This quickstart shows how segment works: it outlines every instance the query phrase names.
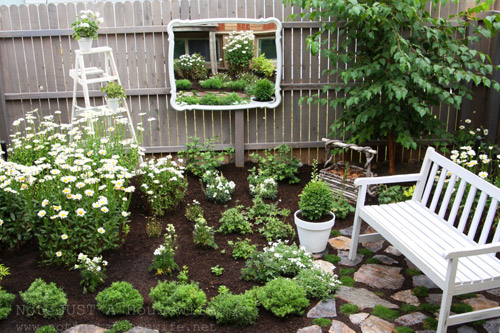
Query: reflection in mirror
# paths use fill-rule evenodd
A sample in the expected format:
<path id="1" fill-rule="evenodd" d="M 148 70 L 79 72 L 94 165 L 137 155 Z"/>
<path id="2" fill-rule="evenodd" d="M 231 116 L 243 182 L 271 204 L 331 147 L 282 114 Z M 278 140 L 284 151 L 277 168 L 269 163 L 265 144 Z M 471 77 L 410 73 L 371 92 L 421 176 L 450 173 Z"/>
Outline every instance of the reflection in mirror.
<path id="1" fill-rule="evenodd" d="M 174 20 L 168 25 L 169 41 L 169 77 L 172 90 L 171 104 L 174 109 L 179 110 L 201 109 L 206 110 L 230 110 L 260 107 L 275 107 L 281 102 L 280 89 L 281 67 L 281 22 L 275 18 L 263 19 L 228 19 L 184 20 Z"/>

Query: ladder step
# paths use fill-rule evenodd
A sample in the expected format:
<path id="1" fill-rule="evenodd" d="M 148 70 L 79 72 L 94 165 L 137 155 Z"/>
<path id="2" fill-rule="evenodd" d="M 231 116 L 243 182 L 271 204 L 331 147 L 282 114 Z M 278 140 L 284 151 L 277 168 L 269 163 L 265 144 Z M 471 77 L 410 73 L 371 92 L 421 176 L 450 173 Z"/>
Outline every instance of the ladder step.
<path id="1" fill-rule="evenodd" d="M 90 79 L 86 80 L 87 84 L 99 83 L 104 82 L 118 81 L 118 76 L 114 76 L 106 75 L 106 74 L 102 77 Z M 79 78 L 79 83 L 82 84 L 82 80 L 80 79 Z"/>
<path id="2" fill-rule="evenodd" d="M 105 72 L 103 70 L 97 67 L 88 67 L 83 70 L 83 74 L 84 72 L 87 76 L 90 75 L 101 75 Z M 70 69 L 70 76 L 74 78 L 76 75 L 76 69 Z M 78 73 L 80 78 L 82 75 L 82 71 L 81 68 Z"/>
<path id="3" fill-rule="evenodd" d="M 75 53 L 84 55 L 91 54 L 107 52 L 111 52 L 112 50 L 112 48 L 107 46 L 103 46 L 101 47 L 91 48 L 89 51 L 75 50 Z"/>

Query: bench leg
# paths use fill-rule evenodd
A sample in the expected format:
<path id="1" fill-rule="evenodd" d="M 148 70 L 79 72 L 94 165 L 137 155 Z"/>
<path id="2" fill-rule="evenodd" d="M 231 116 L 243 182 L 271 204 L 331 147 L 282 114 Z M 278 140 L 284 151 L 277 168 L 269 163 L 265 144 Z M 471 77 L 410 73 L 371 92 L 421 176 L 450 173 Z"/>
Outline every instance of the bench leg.
<path id="1" fill-rule="evenodd" d="M 453 259 L 448 261 L 448 265 L 447 269 L 446 278 L 447 283 L 443 292 L 438 322 L 437 333 L 446 333 L 447 331 L 448 321 L 453 294 L 454 285 L 455 285 L 456 272 L 458 263 L 458 259 Z"/>
<path id="2" fill-rule="evenodd" d="M 360 231 L 361 223 L 361 219 L 359 216 L 358 208 L 357 210 L 356 208 L 356 212 L 354 220 L 350 246 L 349 255 L 348 259 L 352 261 L 353 259 L 354 261 L 356 257 L 359 240 Z"/>

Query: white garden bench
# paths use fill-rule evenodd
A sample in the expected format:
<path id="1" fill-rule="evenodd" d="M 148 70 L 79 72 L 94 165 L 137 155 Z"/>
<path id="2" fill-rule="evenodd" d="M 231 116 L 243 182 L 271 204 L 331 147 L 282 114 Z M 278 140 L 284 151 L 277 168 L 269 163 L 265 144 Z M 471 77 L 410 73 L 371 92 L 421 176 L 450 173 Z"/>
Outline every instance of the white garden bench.
<path id="1" fill-rule="evenodd" d="M 500 287 L 500 260 L 495 257 L 496 252 L 500 252 L 500 228 L 495 228 L 493 224 L 500 198 L 500 189 L 439 154 L 432 148 L 428 148 L 420 173 L 382 177 L 356 178 L 355 185 L 360 186 L 355 216 L 349 259 L 354 261 L 358 243 L 383 239 L 387 240 L 415 265 L 443 291 L 437 332 L 446 332 L 447 327 L 471 321 L 500 316 L 500 307 L 476 311 L 463 314 L 450 315 L 452 296 Z M 381 205 L 365 205 L 367 187 L 374 184 L 404 183 L 402 182 L 416 182 L 416 186 L 412 199 L 408 201 Z M 369 224 L 378 233 L 360 235 L 361 219 Z"/>

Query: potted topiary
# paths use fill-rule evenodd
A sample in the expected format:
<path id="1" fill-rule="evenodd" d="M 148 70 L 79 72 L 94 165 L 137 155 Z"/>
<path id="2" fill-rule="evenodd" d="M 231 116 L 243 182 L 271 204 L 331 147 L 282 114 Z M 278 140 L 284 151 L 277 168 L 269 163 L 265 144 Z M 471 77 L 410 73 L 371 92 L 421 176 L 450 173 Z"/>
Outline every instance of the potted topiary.
<path id="1" fill-rule="evenodd" d="M 118 110 L 118 109 L 120 105 L 120 100 L 127 97 L 124 89 L 119 83 L 113 82 L 109 82 L 107 86 L 103 86 L 100 90 L 106 94 L 106 101 L 109 109 L 113 110 L 114 111 Z"/>
<path id="2" fill-rule="evenodd" d="M 304 188 L 300 195 L 299 210 L 294 213 L 294 218 L 298 233 L 300 245 L 305 247 L 306 250 L 313 253 L 318 253 L 325 250 L 331 230 L 335 222 L 335 216 L 332 210 L 334 206 L 334 197 L 328 185 L 318 178 L 317 170 L 314 166 L 312 179 Z"/>
<path id="3" fill-rule="evenodd" d="M 254 96 L 251 100 L 258 101 L 264 101 L 262 102 L 272 101 L 275 90 L 275 86 L 274 85 L 270 80 L 266 79 L 262 79 L 257 81 L 253 89 L 253 92 Z"/>
<path id="4" fill-rule="evenodd" d="M 74 30 L 72 37 L 76 39 L 79 45 L 80 50 L 85 51 L 89 51 L 91 48 L 93 40 L 98 38 L 98 34 L 97 32 L 99 28 L 98 25 L 103 22 L 103 18 L 100 16 L 99 12 L 94 12 L 90 10 L 82 10 L 78 16 L 77 15 L 76 21 L 71 24 Z"/>

